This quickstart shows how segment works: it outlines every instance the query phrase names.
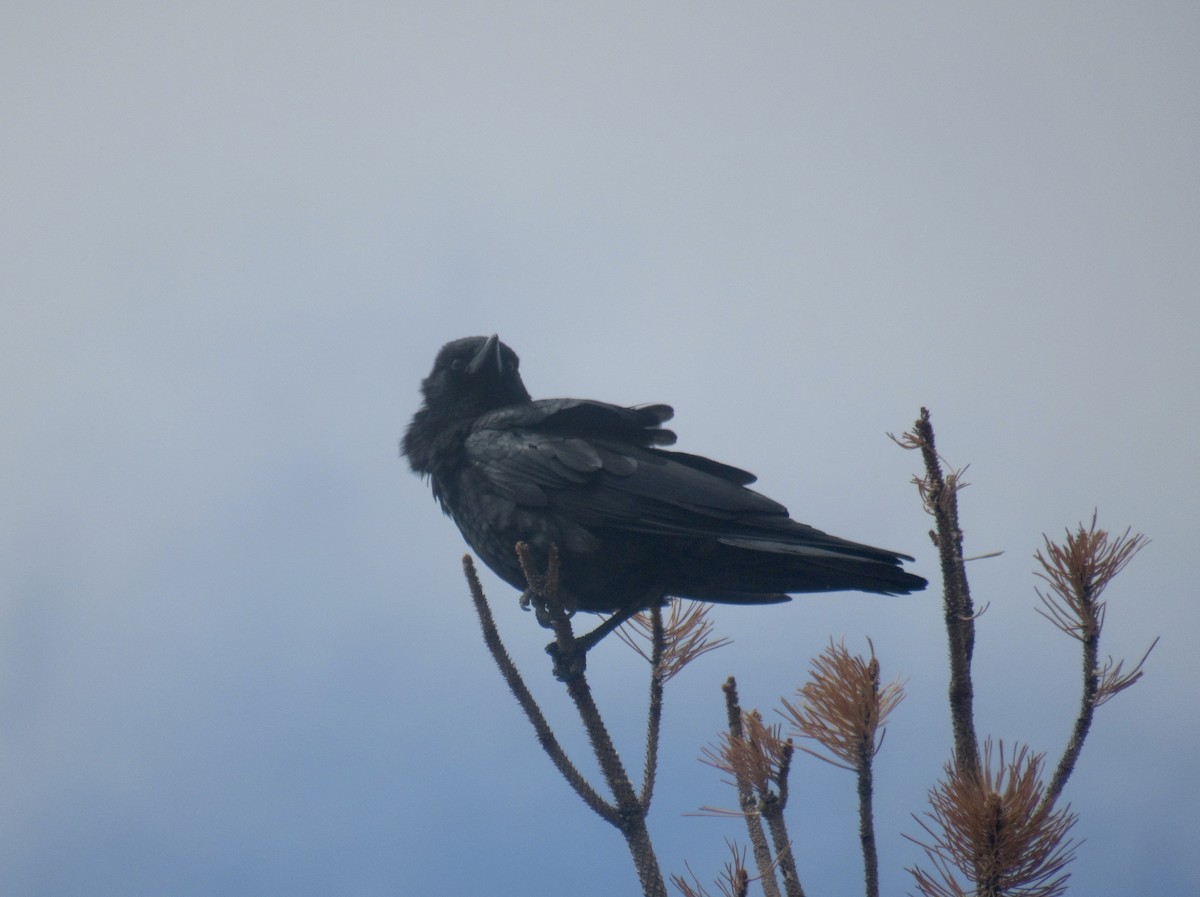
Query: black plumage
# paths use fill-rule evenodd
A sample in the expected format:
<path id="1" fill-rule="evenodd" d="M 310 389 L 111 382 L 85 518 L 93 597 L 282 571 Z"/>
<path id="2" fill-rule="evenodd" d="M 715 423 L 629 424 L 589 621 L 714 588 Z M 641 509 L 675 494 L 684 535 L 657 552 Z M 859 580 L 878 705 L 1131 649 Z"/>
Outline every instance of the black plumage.
<path id="1" fill-rule="evenodd" d="M 561 561 L 560 595 L 579 610 L 625 614 L 657 604 L 672 596 L 727 603 L 770 603 L 788 600 L 788 594 L 847 590 L 900 595 L 925 588 L 927 581 L 900 568 L 905 555 L 844 540 L 790 519 L 786 507 L 746 487 L 756 480 L 751 473 L 702 457 L 661 448 L 675 443 L 675 434 L 661 427 L 674 413 L 668 405 L 626 407 L 578 399 L 532 400 L 520 377 L 518 356 L 494 336 L 458 339 L 443 346 L 422 386 L 424 401 L 408 428 L 401 447 L 413 470 L 430 478 L 434 495 L 479 557 L 503 579 L 520 590 L 527 587 L 513 547 L 525 540 L 543 564 L 549 544 L 557 544 Z"/>

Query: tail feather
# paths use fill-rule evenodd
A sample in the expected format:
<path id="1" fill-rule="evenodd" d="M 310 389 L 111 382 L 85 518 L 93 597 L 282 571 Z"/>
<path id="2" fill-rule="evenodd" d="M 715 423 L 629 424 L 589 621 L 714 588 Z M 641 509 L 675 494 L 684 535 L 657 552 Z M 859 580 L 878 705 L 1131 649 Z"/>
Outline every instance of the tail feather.
<path id="1" fill-rule="evenodd" d="M 928 586 L 925 579 L 904 570 L 900 565 L 903 556 L 863 546 L 871 554 L 866 557 L 827 546 L 775 545 L 765 551 L 763 543 L 750 540 L 722 539 L 718 551 L 699 564 L 687 590 L 681 590 L 683 596 L 724 603 L 776 603 L 789 594 L 852 591 L 893 595 L 911 594 Z"/>

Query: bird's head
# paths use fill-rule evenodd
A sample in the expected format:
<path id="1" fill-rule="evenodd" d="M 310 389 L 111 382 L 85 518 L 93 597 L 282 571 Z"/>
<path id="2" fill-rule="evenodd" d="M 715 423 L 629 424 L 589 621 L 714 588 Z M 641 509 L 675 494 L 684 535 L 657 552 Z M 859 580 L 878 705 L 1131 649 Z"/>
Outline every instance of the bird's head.
<path id="1" fill-rule="evenodd" d="M 421 383 L 425 407 L 440 416 L 455 417 L 473 417 L 497 408 L 530 401 L 530 396 L 519 375 L 519 358 L 513 350 L 493 335 L 489 337 L 467 337 L 447 343 L 438 353 L 431 372 Z"/>

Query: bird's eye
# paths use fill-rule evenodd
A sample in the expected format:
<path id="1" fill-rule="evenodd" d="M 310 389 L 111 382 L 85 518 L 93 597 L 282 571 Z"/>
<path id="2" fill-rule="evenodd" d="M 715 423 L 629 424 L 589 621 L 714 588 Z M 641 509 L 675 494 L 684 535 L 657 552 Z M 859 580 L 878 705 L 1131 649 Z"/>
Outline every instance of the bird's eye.
<path id="1" fill-rule="evenodd" d="M 465 362 L 461 359 L 454 359 L 450 365 L 450 369 L 454 371 L 460 371 L 465 367 Z"/>

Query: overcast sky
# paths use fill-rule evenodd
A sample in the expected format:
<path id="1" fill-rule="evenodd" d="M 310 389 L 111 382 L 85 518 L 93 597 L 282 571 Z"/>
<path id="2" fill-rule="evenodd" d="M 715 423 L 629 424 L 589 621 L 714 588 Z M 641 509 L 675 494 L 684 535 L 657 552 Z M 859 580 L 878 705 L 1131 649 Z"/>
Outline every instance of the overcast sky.
<path id="1" fill-rule="evenodd" d="M 968 553 L 1004 552 L 969 568 L 981 617 L 976 658 L 979 730 L 1058 758 L 1078 699 L 1076 646 L 1037 615 L 1032 551 L 1098 509 L 1102 527 L 1142 531 L 1153 540 L 1112 588 L 1103 652 L 1135 661 L 1159 634 L 1143 683 L 1101 708 L 1067 796 L 1080 816 L 1073 894 L 1199 893 L 1196 549 L 1200 428 L 1200 8 L 1188 3 L 798 4 L 308 3 L 8 3 L 0 14 L 0 794 L 0 892 L 16 895 L 634 894 L 638 885 L 622 841 L 559 780 L 482 648 L 461 574 L 462 539 L 396 453 L 422 378 L 446 339 L 497 332 L 518 352 L 532 394 L 674 404 L 679 447 L 746 467 L 804 523 L 916 555 L 915 571 L 939 578 L 912 476 L 919 460 L 888 441 L 928 405 L 947 461 L 971 467 L 961 506 Z M 748 706 L 775 707 L 831 636 L 862 652 L 871 636 L 886 676 L 908 680 L 875 773 L 883 891 L 907 893 L 926 793 L 951 751 L 939 593 L 902 598 L 831 596 L 714 614 L 733 646 L 699 660 L 668 687 L 662 774 L 649 824 L 666 871 L 714 875 L 741 824 L 683 814 L 736 799 L 697 755 L 722 726 L 721 680 L 735 673 Z M 861 887 L 852 777 L 807 760 L 794 770 L 791 832 L 809 894 L 849 894 Z M 587 770 L 586 746 L 540 649 L 547 637 L 490 574 L 485 581 L 503 632 L 563 739 Z M 592 658 L 593 684 L 630 766 L 638 769 L 646 668 L 616 642 Z"/>

